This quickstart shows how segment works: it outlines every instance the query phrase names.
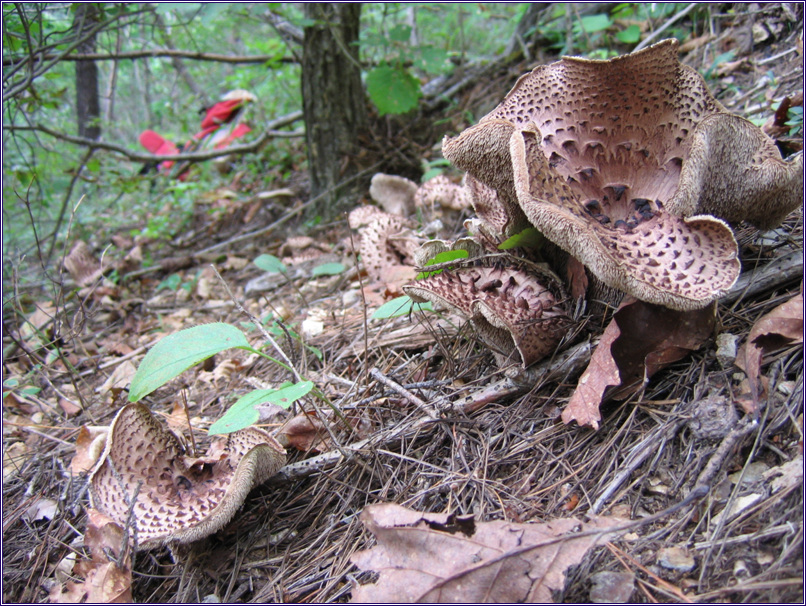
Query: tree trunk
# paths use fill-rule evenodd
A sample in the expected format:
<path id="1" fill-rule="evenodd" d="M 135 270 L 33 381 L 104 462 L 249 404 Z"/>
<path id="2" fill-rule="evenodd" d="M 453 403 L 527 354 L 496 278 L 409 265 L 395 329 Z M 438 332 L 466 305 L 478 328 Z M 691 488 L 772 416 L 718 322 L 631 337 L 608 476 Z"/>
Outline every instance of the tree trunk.
<path id="1" fill-rule="evenodd" d="M 301 83 L 312 196 L 323 196 L 317 205 L 312 207 L 310 214 L 330 219 L 355 202 L 355 196 L 363 184 L 352 178 L 360 171 L 356 162 L 358 135 L 367 128 L 366 100 L 361 80 L 361 71 L 356 43 L 359 39 L 360 3 L 316 3 L 304 5 L 305 17 L 317 22 L 304 28 L 303 54 Z"/>
<path id="2" fill-rule="evenodd" d="M 90 139 L 97 140 L 101 136 L 100 113 L 100 103 L 98 85 L 98 70 L 96 62 L 91 60 L 75 61 L 76 110 L 78 135 Z M 76 9 L 73 24 L 76 37 L 83 37 L 87 31 L 96 25 L 99 17 L 98 5 L 94 3 L 78 3 Z M 94 34 L 76 48 L 78 53 L 94 53 L 96 49 L 96 42 Z"/>

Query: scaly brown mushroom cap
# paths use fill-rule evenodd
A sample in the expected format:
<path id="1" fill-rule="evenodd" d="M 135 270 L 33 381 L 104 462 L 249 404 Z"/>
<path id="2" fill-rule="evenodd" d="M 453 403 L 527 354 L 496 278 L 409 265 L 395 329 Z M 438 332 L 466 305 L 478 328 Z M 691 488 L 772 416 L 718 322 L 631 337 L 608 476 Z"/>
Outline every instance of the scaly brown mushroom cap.
<path id="1" fill-rule="evenodd" d="M 454 183 L 445 175 L 437 175 L 421 185 L 417 190 L 414 197 L 414 203 L 417 208 L 437 206 L 453 210 L 463 210 L 469 207 L 471 202 L 470 197 L 470 193 L 465 186 Z"/>
<path id="2" fill-rule="evenodd" d="M 133 509 L 138 549 L 148 549 L 171 542 L 187 543 L 203 538 L 221 529 L 241 506 L 250 490 L 276 473 L 286 462 L 286 453 L 282 446 L 269 434 L 257 428 L 251 427 L 229 434 L 224 449 L 206 459 L 193 459 L 184 455 L 184 449 L 175 435 L 156 420 L 143 403 L 123 407 L 111 425 L 105 449 L 90 477 L 92 506 L 125 528 L 134 499 Z"/>
<path id="3" fill-rule="evenodd" d="M 602 62 L 573 58 L 537 68 L 520 79 L 501 104 L 477 124 L 442 145 L 445 157 L 497 192 L 500 207 L 507 209 L 506 222 L 496 215 L 493 225 L 507 238 L 523 215 L 548 238 L 579 259 L 603 282 L 647 301 L 678 309 L 701 308 L 723 294 L 739 275 L 738 248 L 729 227 L 717 218 L 698 215 L 715 214 L 731 221 L 747 219 L 765 227 L 767 218 L 782 216 L 799 204 L 802 194 L 802 158 L 784 163 L 771 140 L 752 124 L 729 113 L 712 97 L 700 75 L 677 61 L 677 41 L 667 40 L 637 53 Z M 510 211 L 514 199 L 519 211 Z"/>
<path id="4" fill-rule="evenodd" d="M 470 319 L 482 339 L 493 349 L 500 364 L 510 360 L 516 349 L 524 368 L 552 353 L 564 335 L 570 321 L 565 311 L 559 282 L 548 273 L 494 265 L 461 267 L 445 270 L 403 287 L 404 291 L 416 301 L 430 301 L 437 306 L 455 311 Z"/>
<path id="5" fill-rule="evenodd" d="M 411 261 L 412 255 L 418 246 L 408 228 L 406 219 L 400 216 L 387 213 L 373 206 L 360 206 L 349 213 L 348 222 L 351 228 L 359 231 L 360 235 L 359 249 L 363 265 L 374 280 L 381 280 L 398 271 Z M 412 271 L 407 272 L 413 276 Z"/>
<path id="6" fill-rule="evenodd" d="M 419 186 L 412 181 L 403 177 L 381 173 L 376 173 L 372 178 L 369 193 L 373 200 L 382 206 L 384 212 L 405 217 L 413 212 L 415 203 L 415 196 Z"/>

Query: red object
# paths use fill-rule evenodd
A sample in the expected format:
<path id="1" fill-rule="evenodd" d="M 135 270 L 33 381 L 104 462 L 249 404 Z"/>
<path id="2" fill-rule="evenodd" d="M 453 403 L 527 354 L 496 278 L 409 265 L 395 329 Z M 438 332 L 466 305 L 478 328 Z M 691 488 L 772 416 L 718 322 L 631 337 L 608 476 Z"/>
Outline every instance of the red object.
<path id="1" fill-rule="evenodd" d="M 242 123 L 238 125 L 223 139 L 215 144 L 215 149 L 222 149 L 227 147 L 237 139 L 252 131 L 248 125 Z"/>
<path id="2" fill-rule="evenodd" d="M 210 134 L 216 130 L 222 125 L 232 120 L 243 105 L 244 101 L 241 99 L 232 99 L 234 100 L 222 101 L 214 104 L 207 112 L 201 124 L 202 130 L 193 137 L 199 140 Z"/>

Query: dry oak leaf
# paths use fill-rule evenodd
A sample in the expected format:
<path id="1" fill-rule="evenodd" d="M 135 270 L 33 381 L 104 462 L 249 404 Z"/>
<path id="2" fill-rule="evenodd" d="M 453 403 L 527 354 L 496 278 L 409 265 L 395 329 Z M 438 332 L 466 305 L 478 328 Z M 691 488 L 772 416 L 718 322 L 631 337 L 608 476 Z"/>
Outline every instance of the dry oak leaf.
<path id="1" fill-rule="evenodd" d="M 735 364 L 746 373 L 751 390 L 753 411 L 758 409 L 760 371 L 763 354 L 788 345 L 803 343 L 803 296 L 802 291 L 788 301 L 780 305 L 758 320 L 751 329 L 746 341 L 738 352 Z"/>
<path id="2" fill-rule="evenodd" d="M 56 603 L 132 603 L 131 585 L 132 581 L 131 562 L 131 552 L 126 549 L 123 528 L 108 517 L 93 509 L 88 509 L 88 523 L 84 538 L 85 545 L 90 549 L 92 560 L 79 560 L 74 567 L 75 573 L 84 578 L 84 582 L 67 581 L 65 591 L 59 584 L 50 592 L 49 601 Z"/>
<path id="3" fill-rule="evenodd" d="M 376 547 L 353 554 L 350 560 L 363 570 L 374 570 L 380 574 L 377 583 L 354 586 L 352 598 L 353 603 L 496 603 L 509 602 L 548 603 L 552 601 L 552 591 L 561 589 L 565 581 L 565 570 L 578 563 L 592 547 L 612 538 L 620 519 L 596 517 L 585 523 L 573 518 L 563 518 L 540 524 L 519 524 L 502 521 L 482 522 L 452 514 L 423 514 L 395 504 L 387 503 L 368 506 L 361 514 L 361 520 L 377 539 Z"/>
<path id="4" fill-rule="evenodd" d="M 656 372 L 700 347 L 712 335 L 716 317 L 713 307 L 698 310 L 678 311 L 626 297 L 606 328 L 587 368 L 579 379 L 577 387 L 562 414 L 562 419 L 567 424 L 575 420 L 581 426 L 589 426 L 597 430 L 601 418 L 599 407 L 603 401 L 608 387 L 619 387 L 607 396 L 623 400 L 643 387 Z"/>
<path id="5" fill-rule="evenodd" d="M 723 295 L 739 276 L 738 246 L 727 222 L 748 221 L 763 229 L 777 224 L 801 203 L 803 188 L 803 155 L 784 161 L 771 139 L 749 121 L 731 114 L 713 97 L 699 73 L 678 62 L 676 40 L 667 40 L 639 52 L 605 61 L 566 57 L 555 63 L 537 68 L 520 78 L 498 107 L 460 135 L 443 143 L 444 156 L 497 194 L 496 204 L 474 191 L 476 213 L 506 238 L 520 229 L 524 219 L 581 262 L 602 282 L 646 301 L 678 309 L 701 308 Z"/>
<path id="6" fill-rule="evenodd" d="M 187 543 L 203 538 L 217 531 L 230 521 L 242 504 L 250 490 L 273 475 L 285 464 L 286 451 L 271 435 L 257 428 L 250 427 L 229 434 L 223 444 L 213 443 L 206 458 L 187 457 L 178 438 L 157 421 L 143 403 L 123 407 L 111 424 L 105 449 L 90 477 L 92 506 L 122 526 L 126 526 L 132 501 L 138 549 L 148 549 L 172 542 Z"/>
<path id="7" fill-rule="evenodd" d="M 323 422 L 315 412 L 302 412 L 286 422 L 277 432 L 276 437 L 279 443 L 286 447 L 293 447 L 302 452 L 325 452 L 331 449 L 331 438 Z"/>

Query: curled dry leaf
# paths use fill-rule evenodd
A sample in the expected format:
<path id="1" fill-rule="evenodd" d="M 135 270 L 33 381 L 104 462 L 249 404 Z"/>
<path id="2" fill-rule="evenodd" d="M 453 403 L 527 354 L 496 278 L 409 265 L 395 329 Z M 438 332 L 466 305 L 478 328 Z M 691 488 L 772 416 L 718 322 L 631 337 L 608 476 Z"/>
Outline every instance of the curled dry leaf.
<path id="1" fill-rule="evenodd" d="M 126 526 L 132 501 L 138 549 L 148 549 L 170 542 L 192 542 L 216 532 L 232 519 L 252 488 L 276 473 L 286 461 L 285 450 L 274 438 L 262 430 L 251 427 L 230 434 L 226 440 L 212 446 L 208 458 L 188 458 L 177 437 L 156 420 L 143 403 L 123 407 L 111 424 L 105 450 L 90 477 L 92 506 L 122 526 Z"/>
<path id="2" fill-rule="evenodd" d="M 90 285 L 99 279 L 103 275 L 101 264 L 96 258 L 87 244 L 80 239 L 73 247 L 68 255 L 64 258 L 64 265 L 78 286 L 83 287 Z"/>
<path id="3" fill-rule="evenodd" d="M 68 580 L 64 588 L 60 585 L 55 586 L 49 597 L 50 601 L 56 603 L 132 603 L 131 585 L 132 581 L 131 553 L 126 547 L 123 528 L 108 517 L 93 509 L 89 509 L 84 541 L 91 554 L 91 560 L 79 560 L 73 568 L 75 573 L 84 578 L 83 582 Z"/>
<path id="4" fill-rule="evenodd" d="M 276 437 L 279 443 L 286 447 L 293 447 L 302 452 L 325 452 L 331 449 L 331 440 L 328 432 L 323 422 L 316 413 L 302 412 L 289 420 L 278 430 Z"/>
<path id="5" fill-rule="evenodd" d="M 603 401 L 608 387 L 620 387 L 607 396 L 619 399 L 625 399 L 643 387 L 651 376 L 662 368 L 699 348 L 712 334 L 716 316 L 713 307 L 699 310 L 677 311 L 630 298 L 624 301 L 605 330 L 588 366 L 579 380 L 578 385 L 562 415 L 565 424 L 576 421 L 582 426 L 597 428 L 600 419 L 599 406 Z"/>
<path id="6" fill-rule="evenodd" d="M 752 397 L 751 412 L 758 410 L 759 390 L 759 384 L 761 376 L 761 364 L 764 353 L 792 344 L 803 343 L 803 296 L 801 291 L 788 301 L 780 305 L 758 320 L 752 327 L 745 343 L 739 350 L 735 362 L 747 375 Z"/>
<path id="7" fill-rule="evenodd" d="M 354 586 L 352 599 L 353 603 L 457 603 L 552 603 L 552 591 L 563 588 L 565 571 L 580 562 L 590 548 L 614 537 L 608 530 L 617 526 L 620 519 L 596 517 L 587 522 L 568 517 L 541 524 L 519 524 L 502 521 L 476 522 L 471 518 L 447 514 L 423 514 L 395 504 L 388 503 L 368 506 L 361 514 L 361 520 L 377 539 L 377 545 L 371 549 L 354 553 L 350 560 L 363 570 L 372 570 L 380 573 L 377 583 Z"/>

